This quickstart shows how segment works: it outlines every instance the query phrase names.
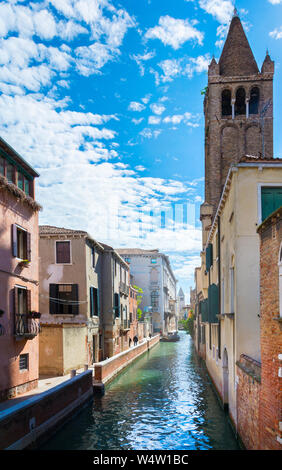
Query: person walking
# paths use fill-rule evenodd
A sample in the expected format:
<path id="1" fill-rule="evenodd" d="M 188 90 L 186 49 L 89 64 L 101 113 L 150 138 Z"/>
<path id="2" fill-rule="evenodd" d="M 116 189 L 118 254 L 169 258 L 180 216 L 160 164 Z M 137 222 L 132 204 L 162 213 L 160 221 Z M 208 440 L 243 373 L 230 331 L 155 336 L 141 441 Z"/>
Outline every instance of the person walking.
<path id="1" fill-rule="evenodd" d="M 135 347 L 137 345 L 138 341 L 138 337 L 135 335 L 133 339 L 134 345 Z"/>

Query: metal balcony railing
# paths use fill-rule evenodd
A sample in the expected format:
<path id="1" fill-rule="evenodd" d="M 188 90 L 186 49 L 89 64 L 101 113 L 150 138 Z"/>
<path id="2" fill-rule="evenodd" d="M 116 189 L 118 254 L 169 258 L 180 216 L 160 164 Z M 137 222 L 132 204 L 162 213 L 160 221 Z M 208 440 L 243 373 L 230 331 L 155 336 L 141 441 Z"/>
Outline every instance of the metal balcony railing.
<path id="1" fill-rule="evenodd" d="M 16 314 L 15 317 L 15 336 L 20 337 L 30 338 L 34 337 L 38 335 L 40 330 L 40 326 L 38 321 L 30 316 L 31 315 L 23 314 Z"/>
<path id="2" fill-rule="evenodd" d="M 122 320 L 121 323 L 121 329 L 125 330 L 129 330 L 130 328 L 130 320 Z"/>
<path id="3" fill-rule="evenodd" d="M 129 294 L 129 286 L 127 286 L 124 282 L 120 282 L 120 288 L 119 286 L 120 293 L 125 295 L 128 296 Z"/>

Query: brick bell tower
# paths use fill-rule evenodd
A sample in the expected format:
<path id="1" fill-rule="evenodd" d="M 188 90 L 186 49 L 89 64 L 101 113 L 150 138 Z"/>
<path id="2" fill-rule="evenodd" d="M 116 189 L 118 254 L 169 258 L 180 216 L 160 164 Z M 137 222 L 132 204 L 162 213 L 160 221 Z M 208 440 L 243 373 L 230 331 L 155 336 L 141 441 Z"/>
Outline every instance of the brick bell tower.
<path id="1" fill-rule="evenodd" d="M 226 40 L 218 64 L 213 57 L 208 70 L 208 85 L 204 102 L 205 126 L 205 202 L 201 208 L 201 219 L 207 231 L 218 205 L 230 165 L 239 161 L 243 155 L 253 155 L 269 159 L 273 158 L 273 86 L 274 64 L 267 51 L 261 70 L 259 70 L 236 10 L 235 9 Z"/>

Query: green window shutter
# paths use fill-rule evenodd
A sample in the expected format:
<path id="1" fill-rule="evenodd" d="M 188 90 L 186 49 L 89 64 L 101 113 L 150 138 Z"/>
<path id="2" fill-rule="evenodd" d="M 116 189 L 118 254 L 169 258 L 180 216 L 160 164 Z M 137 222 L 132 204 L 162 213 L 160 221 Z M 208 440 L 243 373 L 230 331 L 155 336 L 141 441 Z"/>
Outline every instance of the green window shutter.
<path id="1" fill-rule="evenodd" d="M 262 217 L 262 221 L 263 221 L 272 213 L 280 207 L 282 206 L 282 187 L 262 187 L 261 192 Z"/>
<path id="2" fill-rule="evenodd" d="M 100 313 L 100 297 L 99 290 L 97 287 L 97 314 L 99 317 Z"/>
<path id="3" fill-rule="evenodd" d="M 213 262 L 213 245 L 211 244 L 209 244 L 206 250 L 206 270 L 209 271 L 211 266 L 212 266 Z"/>
<path id="4" fill-rule="evenodd" d="M 90 287 L 90 316 L 92 317 L 94 314 L 94 294 L 93 287 Z"/>
<path id="5" fill-rule="evenodd" d="M 219 289 L 217 285 L 213 284 L 209 286 L 208 291 L 208 300 L 209 312 L 208 316 L 209 320 L 209 323 L 218 323 L 218 319 L 217 316 L 219 313 Z"/>

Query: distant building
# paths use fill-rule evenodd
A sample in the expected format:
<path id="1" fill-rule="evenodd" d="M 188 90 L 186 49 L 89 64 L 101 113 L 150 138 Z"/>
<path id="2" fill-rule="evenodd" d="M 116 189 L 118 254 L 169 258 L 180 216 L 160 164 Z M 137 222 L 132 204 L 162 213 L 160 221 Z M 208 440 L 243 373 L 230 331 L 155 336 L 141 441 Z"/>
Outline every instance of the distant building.
<path id="1" fill-rule="evenodd" d="M 40 310 L 42 314 L 41 319 L 40 348 L 39 360 L 40 374 L 63 375 L 74 369 L 81 368 L 86 364 L 91 365 L 103 358 L 103 333 L 101 324 L 102 308 L 102 259 L 104 248 L 85 231 L 42 225 L 40 229 L 40 241 L 39 245 L 40 261 Z"/>
<path id="2" fill-rule="evenodd" d="M 102 307 L 103 311 L 102 324 L 104 339 L 104 358 L 108 358 L 129 348 L 130 330 L 130 304 L 129 300 L 130 286 L 130 277 L 129 266 L 123 258 L 119 255 L 117 250 L 105 244 L 101 243 L 104 249 L 103 260 L 103 284 Z"/>
<path id="3" fill-rule="evenodd" d="M 184 292 L 183 292 L 182 288 L 180 288 L 177 295 L 177 304 L 178 320 L 183 320 L 184 316 L 185 298 Z"/>
<path id="4" fill-rule="evenodd" d="M 152 315 L 152 326 L 154 332 L 162 331 L 163 332 L 173 331 L 177 329 L 176 291 L 176 280 L 169 262 L 169 258 L 158 250 L 151 250 L 123 248 L 116 250 L 130 266 L 130 271 L 133 275 L 137 285 L 143 289 L 142 302 L 140 306 L 141 310 L 150 308 Z"/>
<path id="5" fill-rule="evenodd" d="M 37 387 L 38 381 L 38 357 L 39 311 L 38 296 L 39 292 L 38 261 L 38 213 L 40 206 L 35 200 L 35 178 L 39 176 L 21 156 L 0 137 L 0 218 L 1 222 L 0 233 L 0 400 L 4 400 Z"/>

